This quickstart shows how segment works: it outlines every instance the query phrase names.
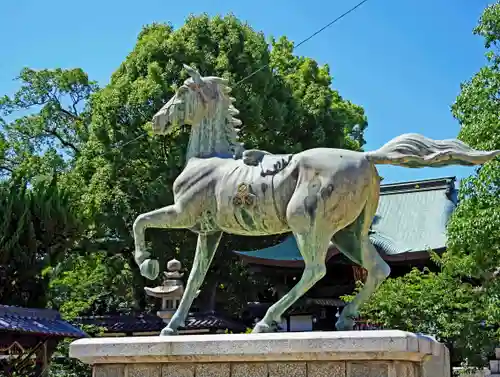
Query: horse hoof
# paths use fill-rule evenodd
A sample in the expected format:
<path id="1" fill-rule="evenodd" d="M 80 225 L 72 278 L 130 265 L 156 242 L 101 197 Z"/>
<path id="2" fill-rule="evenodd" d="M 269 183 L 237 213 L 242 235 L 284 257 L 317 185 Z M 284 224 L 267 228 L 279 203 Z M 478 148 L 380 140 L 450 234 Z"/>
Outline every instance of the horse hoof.
<path id="1" fill-rule="evenodd" d="M 166 327 L 161 331 L 160 336 L 173 336 L 178 334 L 178 331 L 168 327 Z"/>
<path id="2" fill-rule="evenodd" d="M 267 333 L 272 332 L 272 330 L 270 326 L 259 322 L 259 323 L 256 324 L 252 331 L 252 333 Z"/>
<path id="3" fill-rule="evenodd" d="M 142 276 L 146 277 L 147 279 L 154 280 L 158 277 L 160 269 L 159 268 L 159 263 L 157 260 L 147 259 L 141 263 L 140 267 L 140 272 Z"/>
<path id="4" fill-rule="evenodd" d="M 258 322 L 255 326 L 252 331 L 252 333 L 266 333 L 277 332 L 278 328 L 277 325 L 269 325 L 265 323 L 261 322 Z"/>

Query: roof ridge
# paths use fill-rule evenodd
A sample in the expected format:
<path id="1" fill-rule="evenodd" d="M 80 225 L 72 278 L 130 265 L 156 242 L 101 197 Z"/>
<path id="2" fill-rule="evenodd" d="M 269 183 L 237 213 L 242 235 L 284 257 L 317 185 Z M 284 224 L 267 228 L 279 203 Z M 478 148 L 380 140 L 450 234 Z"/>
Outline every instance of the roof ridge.
<path id="1" fill-rule="evenodd" d="M 405 184 L 409 184 L 423 182 L 436 182 L 448 180 L 452 180 L 454 181 L 456 180 L 456 176 L 443 176 L 443 177 L 414 180 L 406 181 L 402 181 L 387 183 L 382 183 L 381 186 L 396 185 Z"/>
<path id="2" fill-rule="evenodd" d="M 12 316 L 32 318 L 38 318 L 52 320 L 57 320 L 62 318 L 59 312 L 53 309 L 43 308 L 29 308 L 14 306 L 4 305 L 0 305 L 0 316 Z"/>
<path id="3" fill-rule="evenodd" d="M 433 179 L 420 180 L 399 182 L 395 183 L 382 184 L 380 187 L 380 191 L 381 195 L 399 193 L 415 192 L 419 191 L 438 190 L 454 189 L 456 179 L 455 175 L 450 177 L 445 177 Z"/>

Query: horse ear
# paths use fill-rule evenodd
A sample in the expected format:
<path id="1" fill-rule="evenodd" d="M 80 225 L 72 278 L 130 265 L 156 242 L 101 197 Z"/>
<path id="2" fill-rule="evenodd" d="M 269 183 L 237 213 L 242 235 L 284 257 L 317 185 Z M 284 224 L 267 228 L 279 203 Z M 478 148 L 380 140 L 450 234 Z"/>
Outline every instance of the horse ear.
<path id="1" fill-rule="evenodd" d="M 195 83 L 200 85 L 203 84 L 203 80 L 202 77 L 199 72 L 195 69 L 185 64 L 183 64 L 183 66 L 186 70 Z"/>

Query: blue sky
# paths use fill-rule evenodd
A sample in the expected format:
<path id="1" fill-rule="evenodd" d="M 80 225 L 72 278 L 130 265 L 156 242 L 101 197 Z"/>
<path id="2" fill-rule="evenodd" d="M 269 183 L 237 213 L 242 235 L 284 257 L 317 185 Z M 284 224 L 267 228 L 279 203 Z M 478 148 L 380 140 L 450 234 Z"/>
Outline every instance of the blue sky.
<path id="1" fill-rule="evenodd" d="M 400 133 L 417 132 L 436 139 L 456 137 L 460 127 L 452 117 L 449 109 L 459 91 L 459 83 L 470 78 L 485 62 L 482 40 L 471 33 L 483 9 L 493 1 L 479 0 L 370 0 L 361 7 L 299 48 L 296 53 L 312 57 L 322 64 L 329 63 L 333 77 L 333 85 L 343 97 L 365 108 L 369 121 L 366 150 L 375 149 Z M 80 67 L 102 85 L 106 84 L 111 74 L 133 48 L 136 37 L 143 25 L 155 22 L 170 22 L 176 27 L 181 26 L 189 13 L 223 14 L 231 12 L 257 30 L 273 36 L 285 35 L 296 43 L 357 3 L 360 0 L 319 0 L 313 1 L 279 0 L 268 1 L 260 0 L 245 1 L 211 0 L 172 1 L 160 0 L 88 0 L 78 3 L 56 0 L 8 0 L 3 2 L 0 14 L 0 34 L 4 36 L 0 50 L 0 94 L 12 94 L 18 85 L 12 80 L 25 65 L 33 68 Z M 451 175 L 461 178 L 473 172 L 470 168 L 410 169 L 383 166 L 380 171 L 386 182 L 430 178 Z"/>

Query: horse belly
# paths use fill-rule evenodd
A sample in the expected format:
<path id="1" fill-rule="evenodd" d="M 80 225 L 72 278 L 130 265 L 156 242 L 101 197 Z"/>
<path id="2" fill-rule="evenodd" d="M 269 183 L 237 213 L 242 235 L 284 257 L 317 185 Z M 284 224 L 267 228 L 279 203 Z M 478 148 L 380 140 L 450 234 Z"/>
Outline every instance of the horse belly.
<path id="1" fill-rule="evenodd" d="M 217 197 L 218 208 L 217 221 L 218 226 L 224 231 L 228 233 L 242 235 L 267 235 L 284 233 L 290 230 L 285 220 L 286 205 L 292 194 L 287 192 L 287 184 L 276 185 L 272 177 L 263 177 L 250 174 L 246 177 L 242 177 L 234 180 L 229 177 L 222 189 L 218 190 Z"/>

